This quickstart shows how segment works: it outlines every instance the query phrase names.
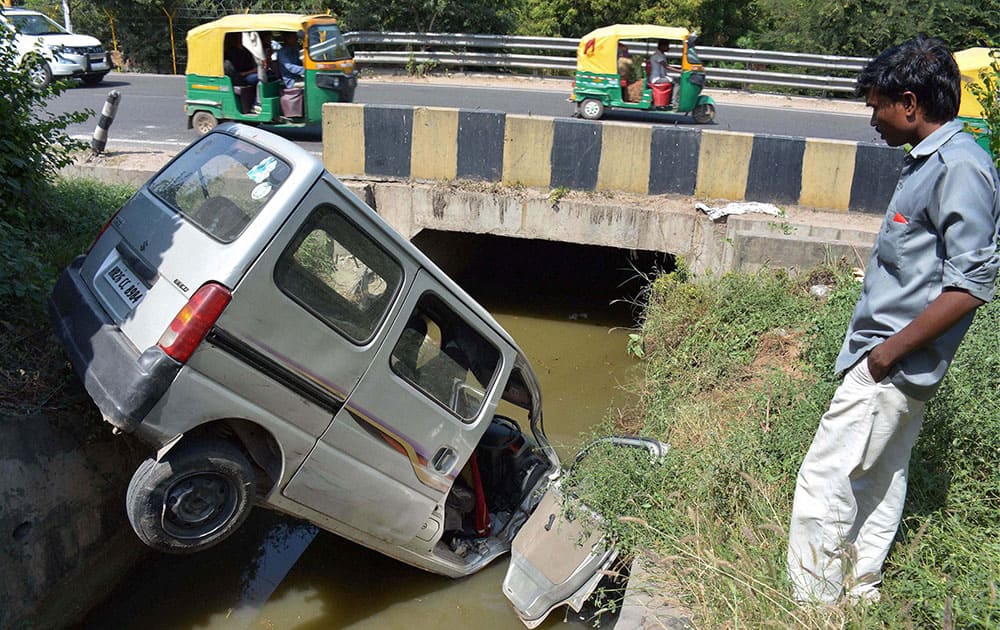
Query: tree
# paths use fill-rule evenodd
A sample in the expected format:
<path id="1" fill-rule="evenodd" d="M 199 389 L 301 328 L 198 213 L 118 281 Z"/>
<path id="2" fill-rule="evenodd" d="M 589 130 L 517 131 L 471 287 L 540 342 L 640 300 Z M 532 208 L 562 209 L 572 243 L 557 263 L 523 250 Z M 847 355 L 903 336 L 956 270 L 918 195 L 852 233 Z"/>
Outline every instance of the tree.
<path id="1" fill-rule="evenodd" d="M 52 274 L 45 263 L 44 246 L 33 237 L 51 214 L 45 200 L 58 170 L 72 161 L 72 152 L 83 147 L 83 143 L 70 139 L 65 130 L 68 125 L 85 121 L 92 112 L 78 112 L 56 115 L 45 113 L 47 102 L 66 88 L 66 83 L 55 81 L 39 91 L 31 87 L 28 75 L 34 64 L 45 63 L 38 56 L 29 56 L 23 65 L 17 66 L 13 30 L 0 25 L 0 92 L 5 96 L 0 101 L 0 304 L 8 314 L 11 310 L 6 308 L 8 298 L 36 303 L 43 301 L 45 293 L 39 289 Z"/>
<path id="2" fill-rule="evenodd" d="M 346 29 L 356 30 L 506 34 L 513 26 L 510 0 L 493 0 L 486 2 L 474 0 L 390 0 L 374 3 L 361 3 L 351 0 L 330 0 L 329 4 L 334 14 L 342 20 Z"/>
<path id="3" fill-rule="evenodd" d="M 679 0 L 668 3 L 658 3 L 647 0 L 520 0 L 514 9 L 518 34 L 578 38 L 597 28 L 617 23 L 640 23 L 687 27 L 697 30 L 700 25 L 701 9 L 706 0 Z M 723 2 L 726 0 L 709 0 L 713 2 Z"/>
<path id="4" fill-rule="evenodd" d="M 83 143 L 72 139 L 64 131 L 69 124 L 84 122 L 93 112 L 80 112 L 52 115 L 45 112 L 48 101 L 66 88 L 66 82 L 54 81 L 41 91 L 30 87 L 29 73 L 33 65 L 45 62 L 36 56 L 27 56 L 23 65 L 17 66 L 13 31 L 0 26 L 0 92 L 5 95 L 0 101 L 0 200 L 0 221 L 15 224 L 26 218 L 58 170 L 72 162 L 72 151 L 84 147 Z"/>
<path id="5" fill-rule="evenodd" d="M 872 56 L 921 32 L 941 38 L 956 50 L 976 45 L 988 37 L 996 35 L 996 25 L 1000 23 L 1000 4 L 995 0 L 975 0 L 969 3 L 958 0 L 913 0 L 905 3 L 898 0 L 756 0 L 757 24 L 743 36 L 741 43 L 743 47 L 845 55 Z"/>

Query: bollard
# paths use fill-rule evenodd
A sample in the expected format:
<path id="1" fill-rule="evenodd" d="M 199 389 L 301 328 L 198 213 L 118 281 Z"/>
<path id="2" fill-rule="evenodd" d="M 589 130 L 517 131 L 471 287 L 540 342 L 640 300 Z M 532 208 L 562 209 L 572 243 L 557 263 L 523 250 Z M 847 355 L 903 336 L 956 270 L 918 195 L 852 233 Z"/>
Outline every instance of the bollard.
<path id="1" fill-rule="evenodd" d="M 103 152 L 107 141 L 107 131 L 113 122 L 121 96 L 119 90 L 111 90 L 108 94 L 100 116 L 91 143 L 92 155 L 98 155 Z"/>

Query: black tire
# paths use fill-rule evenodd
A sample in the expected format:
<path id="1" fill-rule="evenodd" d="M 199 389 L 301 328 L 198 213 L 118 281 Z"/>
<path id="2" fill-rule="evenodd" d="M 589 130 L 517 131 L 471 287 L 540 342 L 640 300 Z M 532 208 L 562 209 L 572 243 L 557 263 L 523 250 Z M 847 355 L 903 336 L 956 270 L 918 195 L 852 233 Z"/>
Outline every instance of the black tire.
<path id="1" fill-rule="evenodd" d="M 206 111 L 201 110 L 192 115 L 192 127 L 196 130 L 199 135 L 204 135 L 208 133 L 217 126 L 218 122 L 214 115 Z"/>
<path id="2" fill-rule="evenodd" d="M 180 554 L 201 551 L 221 542 L 238 529 L 250 512 L 256 491 L 255 473 L 247 457 L 238 446 L 220 439 L 208 439 L 179 444 L 160 461 L 150 458 L 144 461 L 133 475 L 126 494 L 126 512 L 133 529 L 143 543 L 162 552 Z"/>
<path id="3" fill-rule="evenodd" d="M 580 104 L 578 110 L 581 117 L 588 120 L 598 120 L 603 116 L 604 110 L 604 106 L 601 101 L 593 98 L 586 98 Z"/>
<path id="4" fill-rule="evenodd" d="M 99 73 L 101 74 L 84 75 L 82 78 L 83 83 L 89 86 L 94 86 L 100 84 L 104 80 L 106 73 Z"/>
<path id="5" fill-rule="evenodd" d="M 715 116 L 715 109 L 714 105 L 707 103 L 696 105 L 692 113 L 693 118 L 696 123 L 703 124 L 709 123 L 713 121 Z"/>
<path id="6" fill-rule="evenodd" d="M 46 89 L 52 81 L 52 75 L 50 66 L 45 60 L 33 56 L 30 60 L 26 58 L 25 62 L 30 64 L 28 78 L 29 85 L 36 90 L 40 91 Z"/>

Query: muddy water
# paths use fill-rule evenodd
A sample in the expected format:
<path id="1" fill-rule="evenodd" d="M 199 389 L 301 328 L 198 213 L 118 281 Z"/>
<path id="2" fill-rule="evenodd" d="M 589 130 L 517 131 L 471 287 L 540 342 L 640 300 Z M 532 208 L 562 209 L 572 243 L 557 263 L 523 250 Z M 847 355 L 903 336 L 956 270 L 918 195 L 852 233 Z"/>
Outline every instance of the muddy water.
<path id="1" fill-rule="evenodd" d="M 492 630 L 523 628 L 499 590 L 508 563 L 502 558 L 473 577 L 457 580 L 431 575 L 314 528 L 263 510 L 256 510 L 241 530 L 224 544 L 197 555 L 180 557 L 152 555 L 125 579 L 115 593 L 89 613 L 86 627 L 200 629 L 233 628 L 374 629 L 470 628 Z M 419 235 L 414 242 L 488 308 L 526 351 L 542 383 L 546 432 L 565 462 L 576 452 L 582 433 L 602 419 L 610 408 L 628 401 L 622 387 L 634 366 L 624 349 L 634 310 L 625 302 L 610 302 L 628 297 L 640 285 L 634 267 L 647 271 L 658 263 L 651 255 L 631 256 L 625 251 L 485 237 L 432 233 Z M 581 617 L 564 608 L 556 610 L 542 627 L 594 627 L 593 609 Z M 602 627 L 612 626 L 615 618 L 604 613 Z"/>

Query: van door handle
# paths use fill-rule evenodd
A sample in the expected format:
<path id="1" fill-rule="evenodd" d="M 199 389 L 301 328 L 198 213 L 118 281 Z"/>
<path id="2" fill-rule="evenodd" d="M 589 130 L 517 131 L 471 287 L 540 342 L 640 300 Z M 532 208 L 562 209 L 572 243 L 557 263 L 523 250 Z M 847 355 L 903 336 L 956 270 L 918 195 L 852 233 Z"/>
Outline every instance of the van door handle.
<path id="1" fill-rule="evenodd" d="M 457 459 L 457 454 L 451 447 L 443 446 L 436 453 L 431 461 L 432 468 L 441 473 L 445 473 L 449 471 L 455 463 Z"/>

